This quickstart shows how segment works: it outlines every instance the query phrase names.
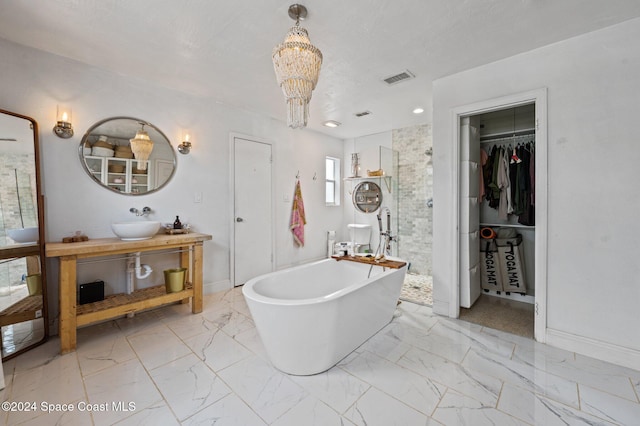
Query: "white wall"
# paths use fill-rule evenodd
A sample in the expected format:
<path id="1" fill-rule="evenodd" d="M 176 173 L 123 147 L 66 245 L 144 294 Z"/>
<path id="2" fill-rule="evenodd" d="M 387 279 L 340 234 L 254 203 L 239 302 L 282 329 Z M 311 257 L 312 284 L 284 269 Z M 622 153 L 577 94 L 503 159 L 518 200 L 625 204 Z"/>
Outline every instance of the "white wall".
<path id="1" fill-rule="evenodd" d="M 234 132 L 271 141 L 274 145 L 274 201 L 276 208 L 276 268 L 324 257 L 326 250 L 326 230 L 340 228 L 342 224 L 342 209 L 324 207 L 324 159 L 326 155 L 342 157 L 343 141 L 306 130 L 291 130 L 282 122 L 206 99 L 185 95 L 149 84 L 145 81 L 118 75 L 63 58 L 0 40 L 0 55 L 3 59 L 0 93 L 2 108 L 33 117 L 39 124 L 41 146 L 47 241 L 58 241 L 79 229 L 91 238 L 112 237 L 110 222 L 133 218 L 128 208 L 149 206 L 154 210 L 153 219 L 171 223 L 178 214 L 184 223 L 192 223 L 196 231 L 213 235 L 213 241 L 204 244 L 204 289 L 217 289 L 230 286 L 230 259 L 229 244 L 231 220 L 229 216 L 229 133 Z M 176 146 L 184 128 L 191 129 L 193 146 L 190 156 L 177 154 L 178 168 L 171 182 L 157 193 L 140 196 L 126 196 L 108 191 L 92 181 L 82 168 L 78 155 L 78 146 L 84 132 L 97 121 L 113 116 L 131 116 L 149 121 L 161 129 Z M 296 171 L 300 170 L 308 223 L 306 227 L 307 243 L 303 249 L 294 247 L 288 225 Z M 70 139 L 61 139 L 52 134 L 57 104 L 72 106 L 75 136 Z M 57 313 L 57 261 L 50 261 L 48 269 L 50 308 Z M 103 278 L 110 267 L 95 264 L 78 273 L 81 281 Z M 202 192 L 202 203 L 194 203 L 195 192 Z M 113 281 L 124 280 L 124 269 Z M 316 170 L 319 181 L 311 180 Z M 288 202 L 283 201 L 283 194 L 289 195 Z"/>
<path id="2" fill-rule="evenodd" d="M 451 210 L 455 193 L 452 183 L 454 133 L 452 110 L 457 107 L 539 88 L 548 88 L 548 334 L 548 342 L 604 357 L 607 348 L 629 355 L 639 369 L 640 333 L 637 314 L 640 301 L 640 222 L 637 217 L 640 206 L 637 166 L 640 162 L 640 146 L 638 142 L 637 115 L 640 105 L 640 19 L 630 21 L 434 81 L 434 256 L 433 260 L 435 305 L 439 313 L 448 314 L 449 286 L 456 286 L 452 272 L 453 255 L 451 241 L 456 222 Z M 604 350 L 602 354 L 595 353 L 598 347 Z"/>

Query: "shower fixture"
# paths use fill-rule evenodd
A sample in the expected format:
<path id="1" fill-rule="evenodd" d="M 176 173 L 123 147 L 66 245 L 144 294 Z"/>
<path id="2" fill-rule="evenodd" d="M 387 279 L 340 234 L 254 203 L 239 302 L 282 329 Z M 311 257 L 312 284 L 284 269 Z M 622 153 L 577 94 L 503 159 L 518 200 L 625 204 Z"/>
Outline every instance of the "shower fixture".
<path id="1" fill-rule="evenodd" d="M 380 239 L 384 238 L 384 254 L 391 255 L 391 241 L 397 241 L 397 237 L 393 237 L 391 230 L 391 212 L 389 208 L 385 206 L 381 208 L 377 215 L 378 225 L 379 225 Z M 383 231 L 382 226 L 382 214 L 384 210 L 386 213 L 386 229 L 387 230 Z"/>

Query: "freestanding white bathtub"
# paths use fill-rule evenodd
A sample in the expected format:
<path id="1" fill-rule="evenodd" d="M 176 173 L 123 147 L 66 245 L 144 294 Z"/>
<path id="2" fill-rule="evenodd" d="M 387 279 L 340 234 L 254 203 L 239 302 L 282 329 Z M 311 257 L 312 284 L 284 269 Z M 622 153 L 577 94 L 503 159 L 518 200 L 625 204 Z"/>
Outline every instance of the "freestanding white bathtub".
<path id="1" fill-rule="evenodd" d="M 407 268 L 391 269 L 373 265 L 369 279 L 370 265 L 344 260 L 326 259 L 315 262 L 267 274 L 249 280 L 243 287 L 243 293 L 268 356 L 275 367 L 286 373 L 296 375 L 312 375 L 328 370 L 391 321 L 399 297 Z"/>

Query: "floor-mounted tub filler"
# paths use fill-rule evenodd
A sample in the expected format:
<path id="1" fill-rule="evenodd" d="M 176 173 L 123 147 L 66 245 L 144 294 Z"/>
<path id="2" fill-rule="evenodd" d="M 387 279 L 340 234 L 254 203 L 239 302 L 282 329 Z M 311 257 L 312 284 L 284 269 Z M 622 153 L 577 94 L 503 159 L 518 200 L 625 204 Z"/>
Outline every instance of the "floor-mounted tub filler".
<path id="1" fill-rule="evenodd" d="M 332 258 L 315 262 L 267 274 L 249 280 L 243 287 L 243 292 L 262 342 L 273 365 L 285 373 L 296 375 L 310 375 L 320 373 L 329 369 L 354 350 L 391 321 L 401 290 L 407 268 L 406 264 L 397 269 L 348 261 L 337 261 Z"/>

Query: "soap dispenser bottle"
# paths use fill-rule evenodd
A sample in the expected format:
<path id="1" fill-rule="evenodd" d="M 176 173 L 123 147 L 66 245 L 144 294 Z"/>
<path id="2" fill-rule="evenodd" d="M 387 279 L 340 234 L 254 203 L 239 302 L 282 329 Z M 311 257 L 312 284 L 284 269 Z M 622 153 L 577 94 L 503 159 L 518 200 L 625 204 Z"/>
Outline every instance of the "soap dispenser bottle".
<path id="1" fill-rule="evenodd" d="M 180 219 L 179 221 L 179 216 L 176 216 L 176 218 L 173 224 L 173 228 L 176 229 L 182 229 L 182 225 Z"/>

